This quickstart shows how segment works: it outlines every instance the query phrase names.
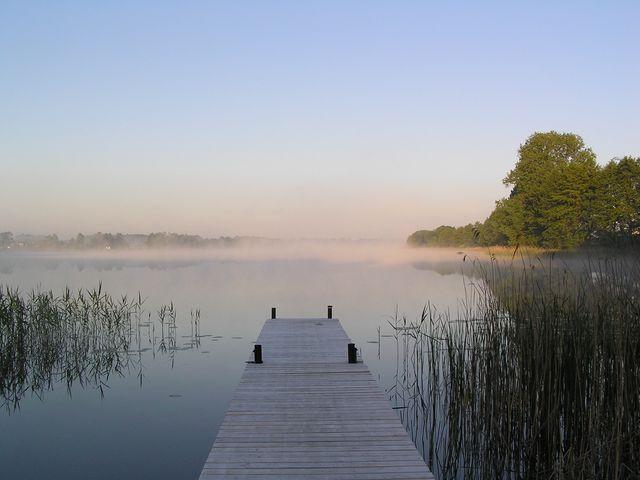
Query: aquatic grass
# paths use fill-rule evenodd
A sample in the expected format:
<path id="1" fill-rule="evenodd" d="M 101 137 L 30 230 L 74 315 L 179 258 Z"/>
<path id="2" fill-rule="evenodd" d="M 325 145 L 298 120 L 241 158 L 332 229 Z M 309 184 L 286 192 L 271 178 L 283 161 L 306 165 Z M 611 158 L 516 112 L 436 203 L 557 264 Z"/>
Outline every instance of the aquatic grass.
<path id="1" fill-rule="evenodd" d="M 10 410 L 18 408 L 21 400 L 30 393 L 38 396 L 62 383 L 70 393 L 74 385 L 96 387 L 102 395 L 111 375 L 123 376 L 135 369 L 142 385 L 143 377 L 142 353 L 148 350 L 170 354 L 172 365 L 174 352 L 178 349 L 176 341 L 176 324 L 177 312 L 172 302 L 158 308 L 161 336 L 156 338 L 155 325 L 150 312 L 145 312 L 142 294 L 132 298 L 125 296 L 116 297 L 105 293 L 100 283 L 96 289 L 72 291 L 67 288 L 59 296 L 50 291 L 33 291 L 23 295 L 19 290 L 0 286 L 0 404 Z M 198 345 L 199 321 L 200 314 L 197 310 L 191 321 L 196 324 L 196 337 L 184 348 L 192 348 Z"/>
<path id="2" fill-rule="evenodd" d="M 438 478 L 487 478 L 639 478 L 640 472 L 640 260 L 626 257 L 587 262 L 579 267 L 549 260 L 524 261 L 517 264 L 498 261 L 474 263 L 475 277 L 467 286 L 467 294 L 455 316 L 427 305 L 415 322 L 396 316 L 391 325 L 396 333 L 399 367 L 391 393 L 394 403 L 401 406 L 400 415 Z"/>

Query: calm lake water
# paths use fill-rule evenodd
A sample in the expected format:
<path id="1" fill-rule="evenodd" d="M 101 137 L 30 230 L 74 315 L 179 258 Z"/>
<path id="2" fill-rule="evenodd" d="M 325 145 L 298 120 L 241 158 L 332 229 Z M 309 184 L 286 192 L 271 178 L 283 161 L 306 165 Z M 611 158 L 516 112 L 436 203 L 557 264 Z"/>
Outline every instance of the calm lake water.
<path id="1" fill-rule="evenodd" d="M 83 388 L 75 383 L 69 392 L 65 385 L 54 384 L 51 390 L 38 395 L 28 394 L 15 410 L 4 406 L 0 412 L 0 477 L 27 479 L 84 479 L 88 478 L 197 479 L 258 333 L 274 305 L 280 317 L 325 317 L 327 304 L 334 305 L 334 315 L 361 350 L 363 358 L 385 389 L 393 385 L 396 366 L 395 342 L 388 321 L 396 310 L 414 320 L 428 299 L 440 309 L 456 310 L 465 288 L 462 257 L 454 252 L 408 252 L 400 246 L 352 246 L 323 249 L 305 245 L 282 249 L 259 249 L 198 252 L 86 253 L 0 253 L 0 284 L 28 291 L 35 288 L 60 292 L 67 286 L 73 289 L 97 287 L 100 282 L 104 290 L 114 296 L 143 294 L 147 311 L 155 312 L 159 305 L 173 301 L 178 313 L 176 336 L 179 350 L 164 354 L 153 348 L 142 353 L 143 374 L 140 380 L 138 368 L 125 375 L 108 378 L 103 394 L 94 386 Z M 201 311 L 200 332 L 203 336 L 198 345 L 190 345 L 190 311 L 197 308 Z M 382 340 L 377 344 L 379 326 Z"/>

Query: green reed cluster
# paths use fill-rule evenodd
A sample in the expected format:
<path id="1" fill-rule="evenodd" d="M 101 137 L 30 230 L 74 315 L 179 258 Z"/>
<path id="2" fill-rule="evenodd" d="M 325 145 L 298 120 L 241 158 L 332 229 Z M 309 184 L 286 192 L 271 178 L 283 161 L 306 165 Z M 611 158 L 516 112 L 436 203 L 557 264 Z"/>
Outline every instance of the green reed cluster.
<path id="1" fill-rule="evenodd" d="M 0 405 L 14 410 L 27 394 L 39 395 L 59 384 L 64 384 L 70 393 L 73 385 L 92 386 L 102 391 L 111 375 L 126 375 L 134 366 L 142 382 L 141 352 L 149 350 L 164 352 L 176 350 L 175 331 L 176 310 L 172 304 L 162 306 L 158 313 L 161 322 L 160 335 L 155 335 L 155 323 L 151 321 L 151 314 L 144 311 L 142 295 L 132 298 L 126 296 L 114 297 L 103 291 L 100 284 L 97 289 L 73 291 L 66 289 L 60 296 L 51 291 L 33 291 L 23 296 L 16 288 L 0 287 Z M 200 312 L 192 315 L 192 323 L 199 325 Z"/>
<path id="2" fill-rule="evenodd" d="M 401 416 L 439 478 L 594 479 L 640 478 L 640 262 L 635 258 L 616 258 L 570 266 L 555 261 L 523 261 L 517 266 L 494 262 L 473 264 L 478 280 L 468 284 L 467 295 L 456 314 L 438 312 L 428 304 L 416 323 L 398 319 L 393 323 L 398 340 L 398 381 L 392 394 L 406 407 Z"/>

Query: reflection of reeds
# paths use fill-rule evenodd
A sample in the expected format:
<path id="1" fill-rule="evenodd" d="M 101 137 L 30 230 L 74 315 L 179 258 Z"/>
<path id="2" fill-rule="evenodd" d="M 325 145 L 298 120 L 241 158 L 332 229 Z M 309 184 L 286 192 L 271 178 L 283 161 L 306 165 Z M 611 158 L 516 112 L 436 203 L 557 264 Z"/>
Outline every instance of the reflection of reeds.
<path id="1" fill-rule="evenodd" d="M 592 262 L 578 272 L 552 265 L 511 268 L 495 262 L 477 266 L 483 281 L 471 284 L 456 320 L 427 306 L 416 323 L 397 318 L 392 324 L 398 340 L 398 364 L 397 381 L 391 392 L 402 418 L 431 467 L 442 478 L 638 478 L 640 471 L 640 265 L 637 260 Z"/>
<path id="2" fill-rule="evenodd" d="M 25 296 L 13 289 L 0 287 L 0 403 L 11 410 L 17 408 L 21 399 L 30 392 L 39 395 L 59 383 L 65 384 L 69 392 L 74 384 L 97 387 L 102 393 L 110 376 L 114 374 L 123 375 L 136 366 L 141 385 L 143 380 L 142 353 L 149 349 L 156 351 L 156 340 L 160 352 L 176 350 L 176 310 L 172 304 L 160 307 L 159 314 L 162 333 L 160 339 L 156 339 L 155 326 L 150 314 L 145 315 L 142 296 L 116 298 L 104 293 L 100 284 L 97 289 L 72 292 L 67 288 L 59 297 L 52 292 L 34 291 Z M 199 311 L 196 319 L 199 325 Z"/>

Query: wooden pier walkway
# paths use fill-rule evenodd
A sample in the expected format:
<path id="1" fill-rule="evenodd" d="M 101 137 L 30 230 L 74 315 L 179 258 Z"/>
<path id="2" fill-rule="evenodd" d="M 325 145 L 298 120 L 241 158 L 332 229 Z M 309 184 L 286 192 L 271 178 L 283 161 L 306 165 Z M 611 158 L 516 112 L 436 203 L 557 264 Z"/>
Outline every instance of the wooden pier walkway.
<path id="1" fill-rule="evenodd" d="M 271 319 L 266 321 L 257 342 L 262 345 L 264 364 L 248 363 L 227 412 L 201 474 L 201 479 L 304 479 L 323 480 L 434 479 L 367 367 L 362 363 L 347 363 L 347 345 L 350 341 L 337 319 L 315 319 Z"/>

